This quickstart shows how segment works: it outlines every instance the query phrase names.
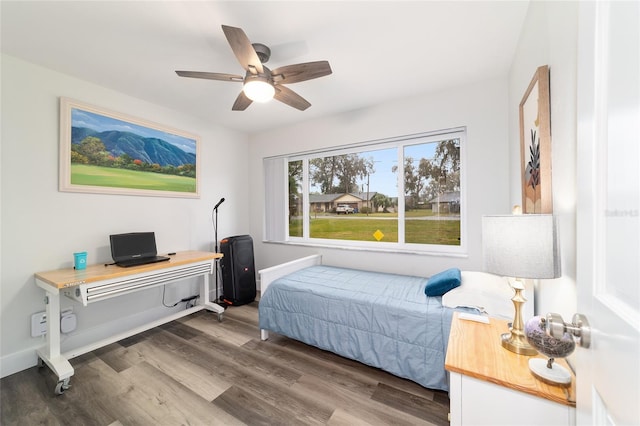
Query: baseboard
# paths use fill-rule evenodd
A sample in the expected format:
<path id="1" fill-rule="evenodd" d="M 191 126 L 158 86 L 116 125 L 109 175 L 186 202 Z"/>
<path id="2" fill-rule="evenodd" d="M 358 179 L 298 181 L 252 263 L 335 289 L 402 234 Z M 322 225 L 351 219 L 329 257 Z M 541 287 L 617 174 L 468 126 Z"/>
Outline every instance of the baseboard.
<path id="1" fill-rule="evenodd" d="M 18 352 L 6 355 L 0 358 L 0 379 L 37 365 L 37 359 L 36 350 L 45 345 L 44 338 L 41 344 Z"/>

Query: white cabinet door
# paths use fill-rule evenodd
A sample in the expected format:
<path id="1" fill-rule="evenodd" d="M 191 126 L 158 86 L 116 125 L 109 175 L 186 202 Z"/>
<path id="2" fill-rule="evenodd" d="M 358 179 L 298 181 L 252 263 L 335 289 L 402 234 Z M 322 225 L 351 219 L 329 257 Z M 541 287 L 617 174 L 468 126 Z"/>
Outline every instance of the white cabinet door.
<path id="1" fill-rule="evenodd" d="M 530 426 L 534 424 L 538 426 L 567 426 L 575 424 L 575 409 L 571 407 L 485 381 L 457 373 L 451 372 L 450 377 L 451 426 Z"/>
<path id="2" fill-rule="evenodd" d="M 577 402 L 577 421 L 578 425 L 640 424 L 640 158 L 640 2 L 603 2 L 580 2 L 579 29 L 577 107 L 578 128 L 577 271 L 578 311 L 587 316 L 592 328 L 591 349 L 578 348 L 576 352 Z"/>

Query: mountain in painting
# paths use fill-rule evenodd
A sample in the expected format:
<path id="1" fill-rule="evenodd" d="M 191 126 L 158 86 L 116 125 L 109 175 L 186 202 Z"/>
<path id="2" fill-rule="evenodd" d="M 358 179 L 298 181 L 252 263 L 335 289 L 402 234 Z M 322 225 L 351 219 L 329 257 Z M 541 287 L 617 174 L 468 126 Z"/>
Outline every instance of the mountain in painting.
<path id="1" fill-rule="evenodd" d="M 137 159 L 150 164 L 158 164 L 163 167 L 169 165 L 177 167 L 186 164 L 196 164 L 196 155 L 192 153 L 186 152 L 178 147 L 158 138 L 148 138 L 133 133 L 113 130 L 101 132 L 95 131 L 89 128 L 81 127 L 72 127 L 71 138 L 71 144 L 78 144 L 88 136 L 96 137 L 102 141 L 107 151 L 116 158 L 123 154 L 127 154 L 134 159 Z"/>

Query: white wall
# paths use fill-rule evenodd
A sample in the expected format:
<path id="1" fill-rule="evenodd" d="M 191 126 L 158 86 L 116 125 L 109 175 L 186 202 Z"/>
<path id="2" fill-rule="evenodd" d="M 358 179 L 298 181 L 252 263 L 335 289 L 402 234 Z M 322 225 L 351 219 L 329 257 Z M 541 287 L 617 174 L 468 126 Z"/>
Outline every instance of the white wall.
<path id="1" fill-rule="evenodd" d="M 246 135 L 229 131 L 198 119 L 130 97 L 123 94 L 3 55 L 1 66 L 2 89 L 1 192 L 1 262 L 0 301 L 1 335 L 0 360 L 2 377 L 36 364 L 35 348 L 44 344 L 43 338 L 30 338 L 30 315 L 44 309 L 44 292 L 34 284 L 34 272 L 72 267 L 72 252 L 87 250 L 89 263 L 111 262 L 108 234 L 137 231 L 155 231 L 159 252 L 187 250 L 214 250 L 211 208 L 222 197 L 226 198 L 219 215 L 219 237 L 247 233 L 249 229 L 248 166 L 248 143 Z M 192 133 L 200 136 L 200 199 L 65 193 L 58 191 L 58 153 L 59 113 L 58 100 L 61 95 Z M 102 336 L 107 336 L 168 314 L 172 311 L 161 306 L 162 287 L 94 304 L 86 307 L 63 298 L 63 307 L 72 306 L 78 318 L 78 330 L 63 340 L 63 352 L 89 343 Z M 167 300 L 172 302 L 197 291 L 197 280 L 181 286 L 167 286 Z"/>
<path id="2" fill-rule="evenodd" d="M 263 268 L 312 253 L 322 253 L 326 263 L 393 272 L 428 275 L 453 266 L 471 270 L 481 270 L 481 217 L 485 214 L 505 213 L 510 211 L 509 196 L 508 94 L 506 75 L 505 78 L 396 101 L 370 108 L 354 111 L 252 136 L 250 143 L 250 179 L 253 183 L 251 193 L 251 233 L 254 238 L 256 268 Z M 292 246 L 262 242 L 263 228 L 264 183 L 262 161 L 264 157 L 346 144 L 456 127 L 467 126 L 467 144 L 466 148 L 468 241 L 469 254 L 467 258 L 357 251 L 338 249 Z"/>
<path id="3" fill-rule="evenodd" d="M 547 64 L 550 70 L 550 92 L 551 114 L 553 211 L 558 216 L 562 258 L 562 277 L 555 280 L 543 280 L 537 285 L 536 300 L 536 313 L 558 312 L 566 319 L 571 318 L 576 311 L 576 166 L 576 125 L 577 44 L 578 2 L 555 2 L 531 1 L 509 76 L 509 101 L 510 179 L 511 184 L 510 193 L 511 204 L 521 204 L 520 140 L 518 110 L 520 102 L 538 66 Z"/>

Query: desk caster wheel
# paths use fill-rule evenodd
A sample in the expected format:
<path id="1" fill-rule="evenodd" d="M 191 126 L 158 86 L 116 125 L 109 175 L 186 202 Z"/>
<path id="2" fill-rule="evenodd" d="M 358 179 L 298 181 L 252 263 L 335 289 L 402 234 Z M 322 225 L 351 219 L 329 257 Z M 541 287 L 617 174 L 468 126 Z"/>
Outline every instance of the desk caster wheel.
<path id="1" fill-rule="evenodd" d="M 218 322 L 222 322 L 223 318 L 223 313 L 219 313 L 217 314 Z"/>
<path id="2" fill-rule="evenodd" d="M 56 386 L 54 391 L 56 395 L 62 395 L 65 391 L 71 387 L 72 386 L 68 383 L 70 382 L 70 378 L 68 378 L 58 382 Z"/>

